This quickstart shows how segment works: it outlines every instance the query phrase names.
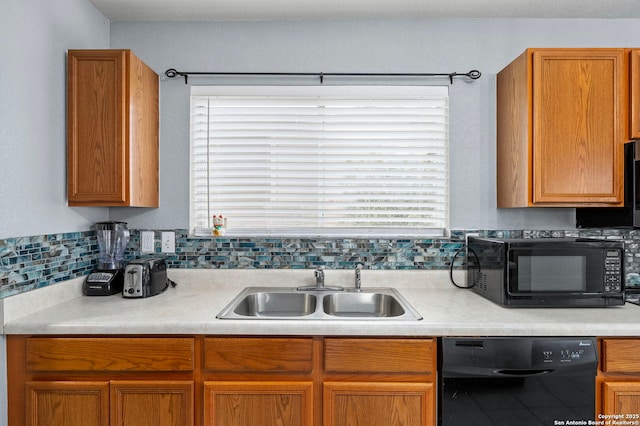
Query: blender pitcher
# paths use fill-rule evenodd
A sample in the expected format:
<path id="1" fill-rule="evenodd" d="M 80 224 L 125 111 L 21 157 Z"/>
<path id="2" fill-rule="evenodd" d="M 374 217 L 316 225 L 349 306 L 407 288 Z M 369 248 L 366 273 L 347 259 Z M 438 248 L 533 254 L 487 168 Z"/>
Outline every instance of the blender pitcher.
<path id="1" fill-rule="evenodd" d="M 96 234 L 100 250 L 99 257 L 98 268 L 110 270 L 115 269 L 120 269 L 126 267 L 123 257 L 126 247 L 128 243 L 130 234 L 125 222 L 109 221 L 105 222 L 100 222 L 96 223 Z"/>

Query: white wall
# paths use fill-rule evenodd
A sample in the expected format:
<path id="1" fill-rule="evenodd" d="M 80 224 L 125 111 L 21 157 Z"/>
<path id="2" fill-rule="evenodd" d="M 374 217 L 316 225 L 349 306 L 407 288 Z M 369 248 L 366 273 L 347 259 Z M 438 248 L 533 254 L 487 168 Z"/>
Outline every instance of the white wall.
<path id="1" fill-rule="evenodd" d="M 66 50 L 72 48 L 109 48 L 109 21 L 85 0 L 21 0 L 3 2 L 0 6 L 0 44 L 2 52 L 0 90 L 0 238 L 87 230 L 93 222 L 108 218 L 108 209 L 80 209 L 66 207 Z M 6 356 L 5 337 L 0 335 L 0 425 L 7 425 Z"/>
<path id="2" fill-rule="evenodd" d="M 499 210 L 495 208 L 495 77 L 497 72 L 528 47 L 623 47 L 640 46 L 639 20 L 562 20 L 406 19 L 402 20 L 166 23 L 116 22 L 111 24 L 111 48 L 130 48 L 161 75 L 169 68 L 187 71 L 305 72 L 466 72 L 472 69 L 479 69 L 484 75 L 474 83 L 456 80 L 450 89 L 451 191 L 451 228 L 532 229 L 567 229 L 575 226 L 572 209 L 521 209 Z M 189 142 L 188 119 L 189 86 L 181 79 L 163 80 L 161 84 L 161 189 L 159 209 L 111 209 L 110 218 L 128 221 L 130 228 L 186 228 L 188 224 L 188 146 Z M 204 81 L 191 78 L 193 84 Z"/>
<path id="3" fill-rule="evenodd" d="M 89 230 L 91 223 L 108 218 L 108 208 L 69 208 L 66 202 L 66 50 L 73 48 L 109 48 L 110 22 L 86 0 L 22 0 L 18 1 L 3 1 L 0 7 L 0 43 L 2 49 L 0 93 L 0 238 Z"/>

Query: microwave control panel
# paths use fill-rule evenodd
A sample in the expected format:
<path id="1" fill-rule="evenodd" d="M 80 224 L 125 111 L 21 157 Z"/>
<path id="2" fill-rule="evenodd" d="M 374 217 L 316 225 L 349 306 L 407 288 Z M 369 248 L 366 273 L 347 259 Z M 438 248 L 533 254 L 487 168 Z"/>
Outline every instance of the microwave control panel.
<path id="1" fill-rule="evenodd" d="M 620 293 L 622 290 L 622 253 L 618 250 L 611 250 L 606 252 L 605 256 L 604 279 L 604 293 Z"/>

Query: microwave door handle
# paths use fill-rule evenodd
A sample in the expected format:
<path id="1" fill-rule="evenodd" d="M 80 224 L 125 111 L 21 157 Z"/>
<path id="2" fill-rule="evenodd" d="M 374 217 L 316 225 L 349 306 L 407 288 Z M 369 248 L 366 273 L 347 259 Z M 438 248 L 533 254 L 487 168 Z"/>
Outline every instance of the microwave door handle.
<path id="1" fill-rule="evenodd" d="M 593 297 L 609 297 L 601 293 L 585 292 L 566 291 L 550 292 L 514 292 L 509 288 L 506 289 L 508 296 L 520 296 L 518 297 L 527 296 L 541 296 L 545 297 L 564 296 L 570 296 Z"/>

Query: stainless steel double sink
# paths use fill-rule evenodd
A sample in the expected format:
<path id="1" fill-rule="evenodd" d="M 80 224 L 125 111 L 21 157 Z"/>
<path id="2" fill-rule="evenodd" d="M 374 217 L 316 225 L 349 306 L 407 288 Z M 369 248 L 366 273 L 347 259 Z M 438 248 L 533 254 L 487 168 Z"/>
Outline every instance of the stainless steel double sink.
<path id="1" fill-rule="evenodd" d="M 280 319 L 315 320 L 422 320 L 419 314 L 394 288 L 374 288 L 357 290 L 345 289 L 341 291 L 330 290 L 316 291 L 302 291 L 296 288 L 280 287 L 246 287 L 216 316 L 220 319 L 245 319 L 276 320 Z"/>

